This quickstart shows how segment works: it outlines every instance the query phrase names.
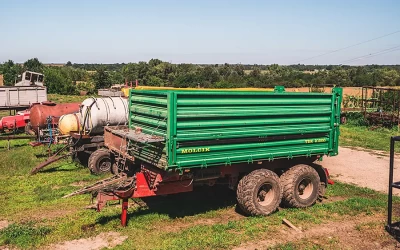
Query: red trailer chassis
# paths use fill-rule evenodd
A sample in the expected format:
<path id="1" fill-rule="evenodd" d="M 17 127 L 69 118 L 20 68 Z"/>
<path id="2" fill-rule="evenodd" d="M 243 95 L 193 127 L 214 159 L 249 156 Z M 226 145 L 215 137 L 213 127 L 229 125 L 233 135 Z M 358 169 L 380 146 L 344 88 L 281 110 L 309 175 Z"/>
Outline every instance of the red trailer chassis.
<path id="1" fill-rule="evenodd" d="M 182 171 L 166 171 L 146 163 L 138 161 L 128 154 L 126 138 L 120 135 L 112 134 L 113 127 L 106 127 L 104 137 L 105 146 L 109 149 L 115 158 L 113 159 L 114 165 L 123 166 L 122 168 L 114 167 L 114 172 L 118 170 L 122 172 L 111 178 L 106 179 L 68 195 L 64 197 L 87 193 L 97 194 L 97 211 L 99 211 L 106 205 L 107 201 L 116 200 L 122 200 L 121 226 L 126 226 L 127 220 L 128 198 L 139 198 L 162 195 L 166 195 L 193 191 L 194 185 L 207 185 L 212 186 L 218 184 L 222 184 L 227 186 L 231 189 L 235 190 L 241 177 L 257 169 L 267 168 L 277 172 L 282 168 L 286 168 L 289 163 L 285 160 L 265 161 L 256 162 L 255 164 L 239 164 L 201 169 L 186 169 Z M 325 190 L 327 184 L 334 184 L 329 178 L 329 172 L 319 165 L 313 164 L 313 168 L 317 171 L 320 178 L 320 182 L 323 187 L 321 190 Z M 290 161 L 290 164 L 296 164 L 304 162 L 305 159 L 298 159 L 298 161 Z M 317 160 L 318 156 L 310 160 Z M 121 126 L 117 128 L 121 131 Z"/>

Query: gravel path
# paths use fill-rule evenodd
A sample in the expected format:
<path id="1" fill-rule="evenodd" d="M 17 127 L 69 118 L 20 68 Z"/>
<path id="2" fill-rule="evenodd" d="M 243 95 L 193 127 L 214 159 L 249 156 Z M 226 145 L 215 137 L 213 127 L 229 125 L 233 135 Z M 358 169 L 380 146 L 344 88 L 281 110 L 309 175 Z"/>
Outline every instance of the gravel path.
<path id="1" fill-rule="evenodd" d="M 320 164 L 324 167 L 328 169 L 332 179 L 347 183 L 354 184 L 363 187 L 367 187 L 381 192 L 388 193 L 389 163 L 389 157 L 387 154 L 377 151 L 364 151 L 350 148 L 340 147 L 339 150 L 339 155 L 334 157 L 325 157 Z M 400 181 L 400 158 L 397 156 L 394 163 L 395 168 L 394 173 L 394 181 Z M 400 195 L 400 190 L 394 189 L 395 194 Z"/>

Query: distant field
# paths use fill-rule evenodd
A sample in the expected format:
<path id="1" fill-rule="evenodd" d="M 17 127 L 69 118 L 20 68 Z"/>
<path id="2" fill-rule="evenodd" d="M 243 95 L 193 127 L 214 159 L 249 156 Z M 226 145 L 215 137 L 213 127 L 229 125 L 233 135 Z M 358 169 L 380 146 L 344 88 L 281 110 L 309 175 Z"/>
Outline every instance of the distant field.
<path id="1" fill-rule="evenodd" d="M 343 93 L 344 95 L 361 96 L 362 94 L 362 87 L 343 87 Z M 309 92 L 311 88 L 307 87 L 302 87 L 300 88 L 286 88 L 285 87 L 286 91 L 293 92 Z M 325 87 L 324 89 L 325 93 L 330 93 L 332 88 L 330 87 Z"/>
<path id="2" fill-rule="evenodd" d="M 314 74 L 320 72 L 317 70 L 313 70 L 315 71 L 302 71 L 302 73 L 309 74 Z M 253 70 L 244 70 L 244 72 L 246 75 L 250 74 Z M 268 70 L 261 70 L 261 74 L 265 74 L 268 73 Z"/>
<path id="3" fill-rule="evenodd" d="M 244 70 L 244 72 L 247 76 L 248 75 L 254 70 Z M 268 70 L 261 70 L 261 74 L 265 74 L 268 73 Z"/>

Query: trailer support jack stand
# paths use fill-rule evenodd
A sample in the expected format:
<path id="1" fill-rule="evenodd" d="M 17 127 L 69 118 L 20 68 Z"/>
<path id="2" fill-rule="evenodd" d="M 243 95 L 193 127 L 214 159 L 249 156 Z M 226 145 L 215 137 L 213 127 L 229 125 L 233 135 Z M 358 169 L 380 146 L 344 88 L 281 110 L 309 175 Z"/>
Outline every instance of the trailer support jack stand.
<path id="1" fill-rule="evenodd" d="M 124 228 L 126 226 L 127 222 L 127 218 L 128 202 L 128 198 L 124 198 L 122 204 L 121 222 L 121 224 Z"/>

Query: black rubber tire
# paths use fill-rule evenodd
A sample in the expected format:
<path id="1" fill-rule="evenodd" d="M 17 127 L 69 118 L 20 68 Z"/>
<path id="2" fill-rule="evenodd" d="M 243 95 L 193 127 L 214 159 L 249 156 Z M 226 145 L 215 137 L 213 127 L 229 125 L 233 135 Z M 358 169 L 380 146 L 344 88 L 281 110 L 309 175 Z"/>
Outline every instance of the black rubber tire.
<path id="1" fill-rule="evenodd" d="M 310 166 L 302 164 L 294 166 L 282 174 L 280 178 L 283 189 L 283 198 L 282 200 L 283 204 L 289 207 L 299 208 L 303 208 L 308 207 L 312 205 L 316 202 L 319 197 L 322 190 L 320 190 L 320 178 L 316 170 Z M 299 190 L 303 188 L 303 191 Z"/>
<path id="2" fill-rule="evenodd" d="M 239 207 L 243 210 L 243 212 L 249 215 L 268 215 L 276 211 L 282 199 L 282 189 L 278 175 L 271 171 L 266 169 L 259 169 L 251 172 L 242 178 L 239 182 L 237 189 L 237 199 Z M 268 191 L 262 190 L 262 188 L 268 189 Z M 261 204 L 261 202 L 266 202 L 266 204 Z M 267 194 L 270 197 L 266 198 Z M 259 196 L 261 195 L 265 197 Z M 263 199 L 265 200 L 258 200 Z"/>
<path id="3" fill-rule="evenodd" d="M 86 167 L 87 165 L 88 167 L 88 164 L 89 154 L 85 152 L 76 152 L 75 159 L 73 159 L 82 165 Z"/>
<path id="4" fill-rule="evenodd" d="M 110 172 L 111 168 L 111 158 L 110 154 L 108 150 L 101 148 L 103 149 L 98 149 L 91 154 L 88 161 L 88 166 L 91 172 L 95 174 L 99 174 L 106 173 Z"/>
<path id="5" fill-rule="evenodd" d="M 318 197 L 318 201 L 321 202 L 322 202 L 325 197 L 326 199 L 325 195 L 326 191 L 326 186 L 327 186 L 325 182 L 320 182 Z"/>

